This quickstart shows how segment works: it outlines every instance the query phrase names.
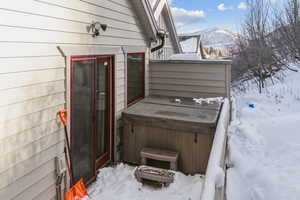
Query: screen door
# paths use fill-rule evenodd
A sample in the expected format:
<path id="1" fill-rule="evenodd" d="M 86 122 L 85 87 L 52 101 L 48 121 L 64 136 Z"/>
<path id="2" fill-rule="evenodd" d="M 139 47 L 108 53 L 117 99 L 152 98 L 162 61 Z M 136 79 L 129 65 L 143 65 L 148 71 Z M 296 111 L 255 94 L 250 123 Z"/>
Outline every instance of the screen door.
<path id="1" fill-rule="evenodd" d="M 96 68 L 96 100 L 95 104 L 96 110 L 96 134 L 95 132 L 96 146 L 95 152 L 96 158 L 96 167 L 98 168 L 100 167 L 109 160 L 111 135 L 111 110 L 110 108 L 112 96 L 111 81 L 111 69 L 112 65 L 111 60 L 108 56 L 108 58 L 98 58 Z"/>
<path id="2" fill-rule="evenodd" d="M 112 69 L 113 65 L 111 56 L 89 56 L 86 58 L 80 58 L 72 59 L 71 98 L 71 135 L 73 167 L 73 183 L 75 183 L 83 177 L 85 183 L 88 183 L 95 178 L 95 171 L 106 163 L 111 159 L 113 120 L 113 96 L 114 92 L 113 85 L 113 73 Z"/>
<path id="3" fill-rule="evenodd" d="M 94 162 L 93 157 L 93 129 L 92 125 L 93 117 L 93 92 L 94 88 L 93 77 L 93 71 L 95 64 L 95 60 L 73 60 L 72 73 L 73 73 L 72 80 L 71 88 L 72 92 L 71 103 L 71 129 L 72 147 L 71 149 L 72 153 L 73 175 L 73 183 L 75 183 L 82 178 L 86 182 L 90 180 L 94 177 L 95 173 Z"/>

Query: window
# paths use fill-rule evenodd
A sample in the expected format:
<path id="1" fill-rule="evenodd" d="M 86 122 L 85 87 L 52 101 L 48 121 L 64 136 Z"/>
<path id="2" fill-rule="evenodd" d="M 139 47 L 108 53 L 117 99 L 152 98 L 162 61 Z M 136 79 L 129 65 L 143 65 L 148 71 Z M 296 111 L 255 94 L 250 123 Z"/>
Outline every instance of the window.
<path id="1" fill-rule="evenodd" d="M 127 105 L 131 105 L 144 98 L 144 84 L 145 78 L 144 74 L 145 70 L 145 54 L 143 53 L 133 53 L 127 55 Z"/>

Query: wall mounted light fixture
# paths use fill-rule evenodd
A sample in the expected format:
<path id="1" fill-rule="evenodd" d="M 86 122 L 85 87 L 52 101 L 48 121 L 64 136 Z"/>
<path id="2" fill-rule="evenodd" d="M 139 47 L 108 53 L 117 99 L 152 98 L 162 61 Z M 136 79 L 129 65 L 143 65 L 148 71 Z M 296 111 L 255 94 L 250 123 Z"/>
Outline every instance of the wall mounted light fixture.
<path id="1" fill-rule="evenodd" d="M 91 32 L 93 37 L 99 36 L 100 34 L 100 30 L 101 28 L 104 32 L 105 31 L 107 30 L 107 26 L 106 24 L 102 24 L 99 22 L 92 22 L 91 24 L 87 26 L 87 32 L 89 33 Z"/>

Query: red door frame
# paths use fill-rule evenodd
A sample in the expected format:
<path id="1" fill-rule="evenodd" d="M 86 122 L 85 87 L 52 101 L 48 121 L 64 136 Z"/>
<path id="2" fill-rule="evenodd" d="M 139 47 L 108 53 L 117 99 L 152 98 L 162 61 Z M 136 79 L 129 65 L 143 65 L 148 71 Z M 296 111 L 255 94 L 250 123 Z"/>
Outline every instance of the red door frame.
<path id="1" fill-rule="evenodd" d="M 70 114 L 70 134 L 71 148 L 73 148 L 74 139 L 72 136 L 73 129 L 72 114 L 72 101 L 74 93 L 73 94 L 74 74 L 74 62 L 83 61 L 94 60 L 95 62 L 93 67 L 92 72 L 95 75 L 91 77 L 93 80 L 93 95 L 92 93 L 93 99 L 92 108 L 93 110 L 92 119 L 93 134 L 92 132 L 93 144 L 93 148 L 92 163 L 94 173 L 94 177 L 90 180 L 87 180 L 86 183 L 88 185 L 93 182 L 96 178 L 96 171 L 109 161 L 114 161 L 114 143 L 115 121 L 115 55 L 90 55 L 86 56 L 71 56 L 71 77 L 70 90 L 71 88 L 70 97 L 70 107 L 71 105 Z M 96 129 L 95 122 L 96 119 L 94 114 L 95 112 L 95 88 L 96 90 L 95 72 L 96 64 L 99 60 L 104 61 L 109 61 L 110 66 L 108 71 L 109 75 L 108 79 L 109 85 L 108 83 L 109 99 L 107 103 L 109 106 L 109 111 L 108 113 L 109 117 L 108 121 L 107 126 L 109 130 L 108 145 L 109 145 L 108 150 L 108 154 L 103 156 L 97 160 L 95 151 L 96 143 L 95 137 L 96 133 Z M 71 180 L 71 185 L 73 184 Z"/>

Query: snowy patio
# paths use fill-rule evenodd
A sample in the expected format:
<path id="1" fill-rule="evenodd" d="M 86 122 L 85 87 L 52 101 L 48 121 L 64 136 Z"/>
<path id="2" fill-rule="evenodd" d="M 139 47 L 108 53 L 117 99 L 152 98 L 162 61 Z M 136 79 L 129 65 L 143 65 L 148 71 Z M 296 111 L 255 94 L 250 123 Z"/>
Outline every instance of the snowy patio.
<path id="1" fill-rule="evenodd" d="M 96 182 L 90 186 L 89 191 L 90 195 L 93 200 L 163 200 L 161 199 L 170 200 L 199 200 L 201 193 L 203 184 L 205 179 L 202 175 L 187 176 L 179 172 L 175 172 L 175 181 L 168 187 L 159 188 L 150 186 L 144 185 L 136 180 L 134 175 L 135 167 L 130 166 L 125 164 L 120 164 L 116 166 L 104 168 L 100 170 Z"/>
<path id="2" fill-rule="evenodd" d="M 159 200 L 163 199 L 182 200 L 194 200 L 207 199 L 211 200 L 216 199 L 223 199 L 224 195 L 224 187 L 225 173 L 223 172 L 225 159 L 226 130 L 229 118 L 229 104 L 228 100 L 225 100 L 221 113 L 213 143 L 213 144 L 207 168 L 205 175 L 196 174 L 192 176 L 186 175 L 180 172 L 175 172 L 175 180 L 167 187 L 155 187 L 148 185 L 144 185 L 136 180 L 134 173 L 136 168 L 125 164 L 120 164 L 116 166 L 104 168 L 100 169 L 96 182 L 89 187 L 89 192 L 91 199 L 96 200 Z"/>

